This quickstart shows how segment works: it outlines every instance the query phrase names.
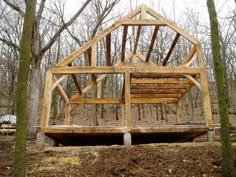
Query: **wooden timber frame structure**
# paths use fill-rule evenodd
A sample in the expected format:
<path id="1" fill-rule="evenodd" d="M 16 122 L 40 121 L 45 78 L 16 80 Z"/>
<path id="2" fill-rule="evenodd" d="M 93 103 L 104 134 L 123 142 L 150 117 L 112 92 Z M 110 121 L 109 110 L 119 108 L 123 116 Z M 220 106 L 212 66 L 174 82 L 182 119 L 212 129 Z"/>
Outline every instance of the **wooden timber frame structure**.
<path id="1" fill-rule="evenodd" d="M 131 135 L 132 137 L 132 142 L 136 135 L 147 135 L 146 138 L 155 134 L 162 140 L 169 142 L 176 141 L 187 141 L 207 132 L 213 128 L 212 116 L 208 86 L 208 80 L 204 60 L 203 49 L 199 41 L 169 20 L 163 17 L 153 10 L 145 5 L 141 5 L 126 16 L 122 18 L 96 36 L 60 62 L 46 73 L 45 89 L 42 114 L 42 119 L 40 131 L 44 134 L 65 145 L 71 145 L 78 144 L 74 141 L 79 141 L 76 137 L 93 136 L 105 136 L 122 135 L 125 144 L 131 144 Z M 73 108 L 82 104 L 120 104 L 124 114 L 122 121 L 122 126 L 117 127 L 113 126 L 108 127 L 102 126 L 75 126 L 71 125 L 71 115 Z M 176 125 L 167 126 L 145 127 L 132 127 L 131 104 L 157 104 L 159 103 L 170 104 L 175 105 Z M 201 90 L 205 121 L 205 125 L 182 125 L 179 116 L 179 103 L 181 99 L 195 84 Z M 110 74 L 123 74 L 124 78 L 123 98 L 84 98 L 85 93 L 96 86 L 100 82 L 106 78 Z M 151 61 L 151 56 L 158 31 L 162 27 L 168 28 L 174 31 L 176 35 L 166 56 L 160 66 Z M 58 126 L 53 126 L 49 125 L 50 114 L 52 94 L 52 90 L 57 90 L 59 94 L 65 103 L 65 121 L 64 125 Z M 191 43 L 192 47 L 180 66 L 168 66 L 168 61 L 180 37 L 182 37 Z M 111 40 L 112 32 L 119 27 L 123 28 L 123 34 L 120 61 L 112 66 L 111 62 Z M 146 56 L 137 51 L 141 28 L 145 26 L 151 26 L 155 27 Z M 126 45 L 128 26 L 138 26 L 133 50 L 130 54 L 126 54 Z M 97 66 L 97 44 L 101 39 L 105 39 L 106 43 L 106 66 Z M 78 93 L 70 98 L 68 96 L 60 83 L 67 77 L 72 77 Z M 92 76 L 92 82 L 88 84 L 85 88 L 81 88 L 76 76 L 79 74 L 87 74 Z M 73 65 L 73 61 L 85 52 L 88 56 L 90 66 L 77 66 Z M 127 65 L 126 62 L 133 59 L 139 60 L 142 64 Z M 99 77 L 95 76 L 99 73 Z"/>

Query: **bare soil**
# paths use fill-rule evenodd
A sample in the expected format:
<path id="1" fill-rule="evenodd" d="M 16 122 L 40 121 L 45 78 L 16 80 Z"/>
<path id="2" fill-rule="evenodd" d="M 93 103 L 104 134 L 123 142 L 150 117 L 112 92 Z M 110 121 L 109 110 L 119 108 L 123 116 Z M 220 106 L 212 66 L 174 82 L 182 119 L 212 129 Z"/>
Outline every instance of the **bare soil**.
<path id="1" fill-rule="evenodd" d="M 27 152 L 27 176 L 32 177 L 86 177 L 84 176 L 91 177 L 191 177 L 222 177 L 222 171 L 221 148 L 220 143 L 208 143 L 204 142 L 198 143 L 189 143 L 157 144 L 152 144 L 129 146 L 117 146 L 69 147 L 50 147 L 46 148 L 42 151 L 39 150 L 29 141 Z M 1 161 L 0 166 L 0 176 L 5 177 L 12 176 L 13 172 L 14 146 L 14 136 L 0 136 L 0 157 Z M 233 152 L 234 164 L 236 169 L 236 148 L 234 145 Z"/>

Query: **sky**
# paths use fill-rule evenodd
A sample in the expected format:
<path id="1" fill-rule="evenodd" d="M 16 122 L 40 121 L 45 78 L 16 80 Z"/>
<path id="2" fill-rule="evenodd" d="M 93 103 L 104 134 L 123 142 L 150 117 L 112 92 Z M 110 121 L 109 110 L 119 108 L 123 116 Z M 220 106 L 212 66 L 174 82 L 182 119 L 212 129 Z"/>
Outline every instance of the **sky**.
<path id="1" fill-rule="evenodd" d="M 184 11 L 187 9 L 191 10 L 192 9 L 198 13 L 199 13 L 200 20 L 205 23 L 206 22 L 207 24 L 209 20 L 207 7 L 206 2 L 206 0 L 120 0 L 119 4 L 116 7 L 113 11 L 113 14 L 115 10 L 116 11 L 121 13 L 125 15 L 129 13 L 131 9 L 130 6 L 130 1 L 132 4 L 132 9 L 135 9 L 135 7 L 140 5 L 141 4 L 145 4 L 150 7 L 157 11 L 158 13 L 163 14 L 164 11 L 167 16 L 167 18 L 171 19 L 173 22 L 174 18 L 174 17 L 179 20 L 182 16 Z M 227 17 L 229 11 L 232 11 L 236 9 L 235 3 L 234 0 L 215 0 L 216 8 L 218 12 L 218 16 L 221 17 Z M 68 17 L 73 15 L 81 6 L 81 5 L 85 0 L 81 1 L 73 0 L 66 0 L 66 14 Z M 174 12 L 175 10 L 175 14 L 174 16 Z"/>

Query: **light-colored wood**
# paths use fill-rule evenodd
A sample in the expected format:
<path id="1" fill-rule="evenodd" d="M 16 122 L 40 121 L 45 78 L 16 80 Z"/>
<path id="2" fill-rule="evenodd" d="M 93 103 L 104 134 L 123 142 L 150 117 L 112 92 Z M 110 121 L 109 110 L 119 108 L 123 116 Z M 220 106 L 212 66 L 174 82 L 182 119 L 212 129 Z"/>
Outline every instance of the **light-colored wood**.
<path id="1" fill-rule="evenodd" d="M 65 125 L 70 125 L 71 123 L 71 113 L 70 115 L 71 111 L 71 107 L 69 103 L 66 103 L 65 106 Z"/>
<path id="2" fill-rule="evenodd" d="M 50 117 L 51 100 L 52 93 L 51 88 L 52 90 L 52 73 L 49 71 L 47 71 L 46 74 L 45 86 L 44 95 L 43 105 L 42 114 L 41 129 L 42 133 L 44 130 L 48 125 L 48 124 Z"/>
<path id="3" fill-rule="evenodd" d="M 146 11 L 145 6 L 141 6 L 140 19 L 145 19 L 147 15 Z"/>
<path id="4" fill-rule="evenodd" d="M 121 126 L 125 126 L 125 104 L 121 104 Z"/>
<path id="5" fill-rule="evenodd" d="M 170 84 L 166 85 L 168 84 L 159 85 L 161 84 L 157 85 L 149 85 L 151 84 L 146 85 L 142 85 L 138 84 L 140 85 L 131 85 L 131 89 L 186 89 L 187 87 L 188 86 L 181 84 L 183 85 L 179 84 L 175 84 L 169 85 Z"/>
<path id="6" fill-rule="evenodd" d="M 178 124 L 180 124 L 180 101 L 177 101 L 176 104 L 176 112 L 175 110 L 176 122 Z"/>
<path id="7" fill-rule="evenodd" d="M 190 61 L 196 52 L 196 48 L 195 45 L 194 45 L 184 60 L 183 59 L 182 65 L 184 65 Z"/>
<path id="8" fill-rule="evenodd" d="M 74 73 L 74 74 L 78 73 L 85 74 L 97 73 L 98 74 L 105 74 L 114 73 L 112 74 L 129 72 L 132 73 L 151 73 L 174 74 L 198 74 L 200 73 L 202 69 L 198 67 L 181 67 L 165 66 L 167 67 L 157 66 L 144 65 L 138 66 L 140 65 L 132 66 L 124 66 L 118 65 L 120 66 L 112 66 L 114 67 L 109 66 L 91 67 L 55 67 L 50 70 L 52 73 L 57 74 L 70 74 Z"/>
<path id="9" fill-rule="evenodd" d="M 69 101 L 69 99 L 67 95 L 64 90 L 60 84 L 59 83 L 56 87 L 56 89 L 61 96 L 64 101 L 64 102 L 68 103 Z M 55 75 L 53 75 L 53 79 L 55 83 L 57 80 L 57 79 Z"/>
<path id="10" fill-rule="evenodd" d="M 163 21 L 158 20 L 142 19 L 126 19 L 128 20 L 124 21 L 122 25 L 129 26 L 156 26 L 154 25 L 162 26 L 166 26 L 165 22 L 164 24 Z"/>
<path id="11" fill-rule="evenodd" d="M 170 78 L 172 79 L 153 79 L 145 80 L 141 79 L 131 80 L 131 83 L 134 84 L 191 84 L 192 82 L 188 80 L 182 80 L 174 79 Z"/>
<path id="12" fill-rule="evenodd" d="M 139 89 L 132 89 L 131 92 L 131 94 L 144 94 L 148 92 L 150 94 L 179 94 L 184 93 L 184 90 L 178 89 L 151 89 L 147 91 L 146 89 L 141 89 L 143 90 Z"/>
<path id="13" fill-rule="evenodd" d="M 206 70 L 204 64 L 204 56 L 202 47 L 199 44 L 197 47 L 197 53 L 200 66 L 204 66 L 200 75 L 200 80 L 202 88 L 201 93 L 202 93 L 203 107 L 204 112 L 206 120 L 206 122 L 209 128 L 213 128 L 213 122 L 211 108 L 209 92 L 207 76 Z"/>
<path id="14" fill-rule="evenodd" d="M 146 62 L 146 58 L 141 54 L 137 52 L 136 51 L 136 56 L 143 61 L 145 61 L 143 62 L 147 65 L 154 66 L 158 66 L 156 64 L 149 60 L 150 61 Z"/>
<path id="15" fill-rule="evenodd" d="M 52 86 L 52 91 L 57 87 L 60 82 L 69 76 L 68 74 L 61 76 L 58 80 L 55 75 L 55 79 L 56 77 L 55 81 Z"/>
<path id="16" fill-rule="evenodd" d="M 124 26 L 123 33 L 122 44 L 121 57 L 121 61 L 122 63 L 125 59 L 126 46 L 127 34 L 128 30 L 128 26 Z"/>
<path id="17" fill-rule="evenodd" d="M 189 75 L 184 75 L 184 76 L 193 82 L 199 89 L 200 90 L 202 90 L 201 85 L 196 79 Z"/>
<path id="18" fill-rule="evenodd" d="M 122 99 L 114 98 L 72 98 L 74 99 L 70 99 L 70 103 L 73 104 L 120 104 L 122 103 Z"/>
<path id="19" fill-rule="evenodd" d="M 181 94 L 168 94 L 170 93 L 166 94 L 162 94 L 164 93 L 158 94 L 154 94 L 147 93 L 143 94 L 131 94 L 131 98 L 180 98 Z"/>
<path id="20" fill-rule="evenodd" d="M 94 67 L 97 65 L 97 45 L 95 44 L 93 44 L 91 50 L 91 66 Z"/>
<path id="21" fill-rule="evenodd" d="M 166 66 L 169 59 L 175 47 L 175 46 L 177 43 L 179 39 L 180 35 L 181 34 L 177 33 L 173 42 L 171 45 L 170 49 L 169 50 L 165 59 L 164 60 L 162 65 L 165 66 Z"/>
<path id="22" fill-rule="evenodd" d="M 144 61 L 148 62 L 150 58 L 153 48 L 153 47 L 155 43 L 156 38 L 159 28 L 159 26 L 155 26 L 155 27 L 152 38 L 150 43 L 148 52 L 146 58 L 146 60 Z"/>
<path id="23" fill-rule="evenodd" d="M 173 103 L 177 102 L 178 99 L 176 98 L 132 98 L 131 101 L 131 103 L 136 104 L 150 104 L 165 103 Z"/>
<path id="24" fill-rule="evenodd" d="M 131 105 L 130 90 L 130 73 L 126 72 L 128 73 L 125 73 L 125 115 L 126 123 L 126 127 L 129 128 L 131 127 Z"/>
<path id="25" fill-rule="evenodd" d="M 191 59 L 185 64 L 183 65 L 187 67 L 190 66 L 195 60 L 196 62 L 197 56 L 196 52 Z"/>

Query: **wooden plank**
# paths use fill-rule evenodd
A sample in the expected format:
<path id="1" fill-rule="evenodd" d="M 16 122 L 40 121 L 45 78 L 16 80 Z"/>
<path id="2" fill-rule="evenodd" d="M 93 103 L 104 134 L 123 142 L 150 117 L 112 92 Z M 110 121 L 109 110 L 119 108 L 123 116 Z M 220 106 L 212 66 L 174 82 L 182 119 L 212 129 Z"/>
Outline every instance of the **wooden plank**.
<path id="1" fill-rule="evenodd" d="M 82 91 L 77 79 L 75 74 L 72 74 L 71 76 L 74 83 L 77 89 L 79 94 L 81 95 L 82 93 Z"/>
<path id="2" fill-rule="evenodd" d="M 65 106 L 65 125 L 70 125 L 71 123 L 71 116 L 70 111 L 71 113 L 71 107 L 69 103 L 66 103 Z"/>
<path id="3" fill-rule="evenodd" d="M 156 12 L 152 9 L 145 5 L 144 5 L 148 14 L 149 14 L 155 18 L 160 20 L 162 21 L 168 26 L 175 31 L 180 34 L 192 43 L 195 44 L 199 44 L 200 42 L 195 38 L 191 35 L 181 28 L 179 27 L 171 21 L 165 18 Z"/>
<path id="4" fill-rule="evenodd" d="M 196 79 L 189 75 L 184 75 L 184 76 L 193 82 L 199 89 L 200 90 L 202 90 L 201 85 Z"/>
<path id="5" fill-rule="evenodd" d="M 171 46 L 167 54 L 167 55 L 162 64 L 164 66 L 166 66 L 167 63 L 175 47 L 175 46 L 177 43 L 180 36 L 180 35 L 181 34 L 177 33 L 173 42 L 171 45 Z"/>
<path id="6" fill-rule="evenodd" d="M 111 66 L 112 65 L 111 62 L 111 33 L 109 33 L 106 37 L 106 62 L 107 66 Z"/>
<path id="7" fill-rule="evenodd" d="M 185 64 L 183 65 L 187 67 L 189 67 L 195 60 L 196 62 L 197 56 L 196 52 L 193 57 Z"/>
<path id="8" fill-rule="evenodd" d="M 146 74 L 140 73 L 134 73 L 130 75 L 132 76 L 130 77 L 135 78 L 184 78 L 186 77 L 182 74 L 161 74 L 157 73 L 159 74 L 151 73 Z"/>
<path id="9" fill-rule="evenodd" d="M 154 90 L 156 89 L 151 90 L 143 89 L 144 90 L 138 89 L 132 89 L 131 92 L 131 94 L 143 94 L 147 93 L 152 94 L 179 94 L 184 93 L 185 90 L 179 89 L 162 89 Z"/>
<path id="10" fill-rule="evenodd" d="M 141 6 L 140 19 L 145 19 L 147 15 L 146 11 L 145 6 Z"/>
<path id="11" fill-rule="evenodd" d="M 131 94 L 131 98 L 178 98 L 182 95 L 180 94 L 154 94 L 146 93 L 144 94 Z"/>
<path id="12" fill-rule="evenodd" d="M 202 90 L 201 94 L 202 92 L 203 108 L 205 117 L 207 125 L 210 128 L 214 128 L 213 125 L 212 113 L 211 108 L 209 92 L 208 81 L 206 70 L 204 63 L 204 56 L 202 47 L 199 44 L 197 47 L 197 53 L 200 66 L 204 66 L 203 67 L 202 71 L 200 75 L 200 79 Z"/>
<path id="13" fill-rule="evenodd" d="M 70 99 L 70 103 L 73 104 L 120 104 L 122 103 L 122 99 L 112 98 L 96 98 L 98 99 L 94 98 L 96 99 L 90 98 L 72 98 L 74 99 Z"/>
<path id="14" fill-rule="evenodd" d="M 182 65 L 184 65 L 189 62 L 196 52 L 196 48 L 194 45 L 192 48 L 184 60 L 183 59 Z"/>
<path id="15" fill-rule="evenodd" d="M 92 45 L 91 50 L 91 66 L 94 67 L 97 65 L 97 47 L 96 43 Z"/>
<path id="16" fill-rule="evenodd" d="M 194 74 L 198 74 L 200 73 L 202 69 L 198 67 L 179 67 L 165 66 L 167 67 L 159 66 L 148 66 L 150 65 L 141 66 L 137 65 L 133 66 L 126 66 L 120 64 L 118 65 L 114 66 L 110 66 L 90 67 L 55 67 L 50 69 L 50 73 L 51 72 L 55 74 L 75 74 L 79 73 L 84 74 L 94 73 L 101 74 L 105 74 L 114 73 L 112 74 L 129 72 L 132 73 L 148 73 L 177 74 L 190 74 L 190 75 Z"/>
<path id="17" fill-rule="evenodd" d="M 131 103 L 136 104 L 150 104 L 165 103 L 174 103 L 178 101 L 178 99 L 176 98 L 132 98 L 131 101 Z"/>
<path id="18" fill-rule="evenodd" d="M 69 76 L 67 73 L 66 75 L 62 75 L 59 79 L 55 79 L 57 80 L 53 83 L 52 87 L 52 90 L 50 91 L 52 91 L 57 87 L 60 82 Z"/>
<path id="19" fill-rule="evenodd" d="M 146 58 L 141 54 L 136 52 L 136 56 L 141 60 L 144 61 L 145 65 L 155 66 L 159 66 L 158 65 L 149 60 L 150 61 L 146 62 Z"/>
<path id="20" fill-rule="evenodd" d="M 64 90 L 60 84 L 59 83 L 56 87 L 56 89 L 64 101 L 64 102 L 68 103 L 69 101 L 69 99 L 66 94 Z M 55 75 L 53 75 L 53 78 L 54 82 L 58 80 L 57 79 Z"/>
<path id="21" fill-rule="evenodd" d="M 128 30 L 128 26 L 124 26 L 123 33 L 122 43 L 121 58 L 121 62 L 124 62 L 125 58 L 126 46 L 127 34 Z"/>
<path id="22" fill-rule="evenodd" d="M 138 84 L 140 85 L 131 85 L 131 89 L 185 89 L 187 88 L 186 84 L 182 85 L 184 84 L 175 84 L 169 85 L 170 84 L 166 85 L 168 84 L 159 85 L 161 84 L 157 85 L 149 85 L 151 84 L 146 85 L 142 85 Z"/>
<path id="23" fill-rule="evenodd" d="M 172 79 L 153 79 L 145 80 L 141 79 L 137 79 L 135 80 L 131 80 L 131 83 L 134 84 L 191 84 L 192 82 L 188 80 L 184 80 Z"/>
<path id="24" fill-rule="evenodd" d="M 45 87 L 44 92 L 44 96 L 42 110 L 42 116 L 41 129 L 42 133 L 44 130 L 48 125 L 48 124 L 50 117 L 51 100 L 52 94 L 51 87 L 52 89 L 52 73 L 49 71 L 47 71 L 46 74 Z"/>
<path id="25" fill-rule="evenodd" d="M 130 73 L 126 72 L 128 73 L 125 73 L 125 112 L 126 124 L 125 124 L 127 128 L 130 128 L 131 126 L 131 105 L 130 90 Z"/>
<path id="26" fill-rule="evenodd" d="M 138 43 L 141 32 L 141 26 L 138 26 L 138 28 L 135 42 L 133 54 L 136 54 Z"/>
<path id="27" fill-rule="evenodd" d="M 124 21 L 122 25 L 129 26 L 157 26 L 155 25 L 162 26 L 166 26 L 166 25 L 163 21 L 155 19 L 156 20 L 146 19 L 126 19 L 128 20 Z"/>
<path id="28" fill-rule="evenodd" d="M 95 52 L 96 54 L 96 49 L 94 49 L 94 44 L 93 46 L 89 48 L 87 52 L 88 56 L 89 65 L 94 67 L 97 65 L 94 66 L 94 61 L 92 64 L 92 60 L 97 60 L 93 58 L 97 56 L 96 55 Z M 93 83 L 96 79 L 96 75 L 93 73 L 91 76 Z"/>
<path id="29" fill-rule="evenodd" d="M 152 37 L 149 47 L 149 48 L 146 58 L 146 62 L 148 62 L 150 58 L 153 48 L 153 47 L 155 43 L 156 38 L 159 28 L 159 26 L 155 26 L 155 27 Z"/>

